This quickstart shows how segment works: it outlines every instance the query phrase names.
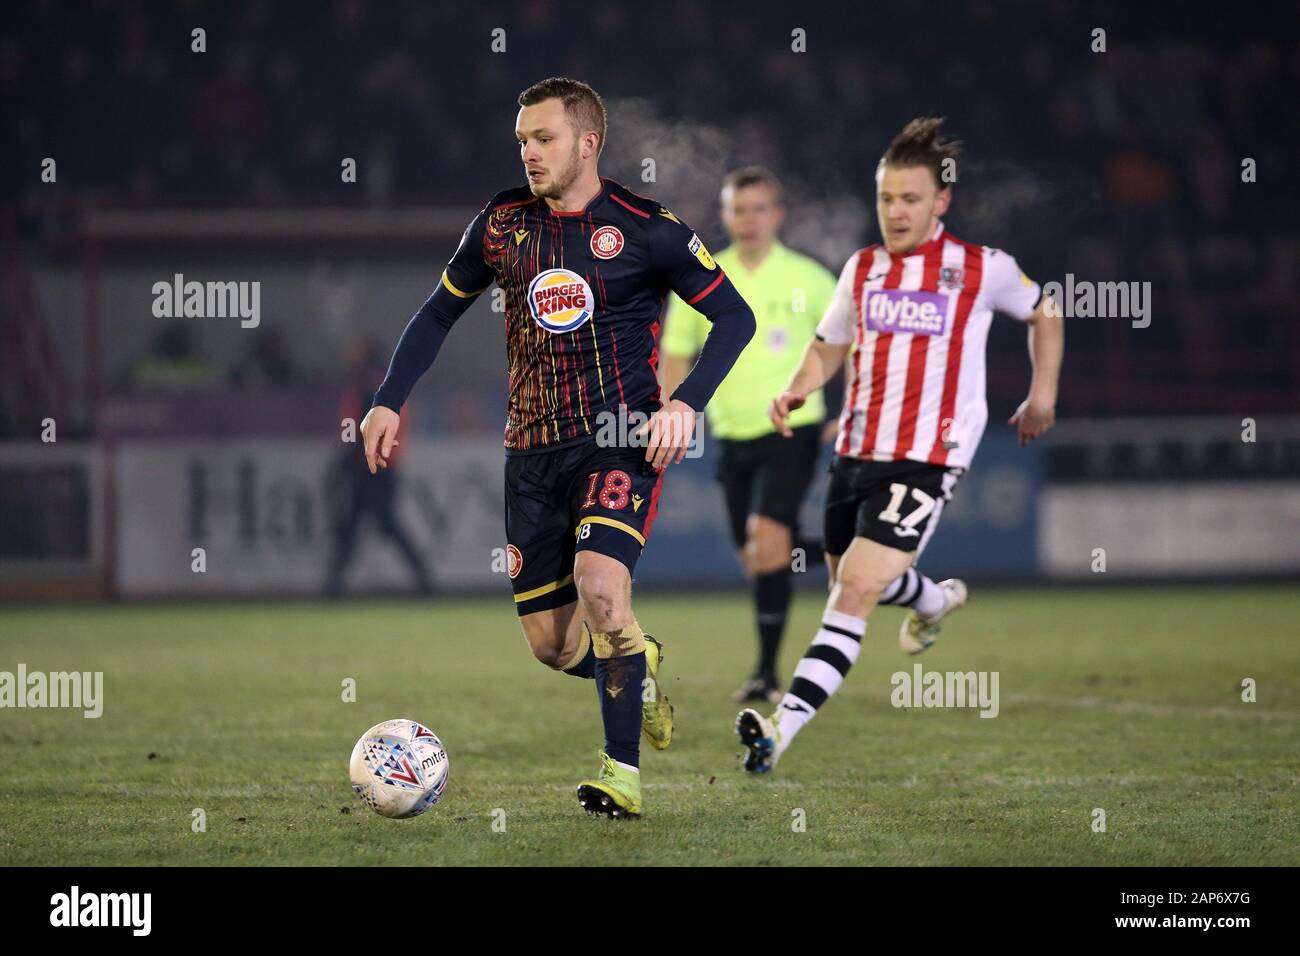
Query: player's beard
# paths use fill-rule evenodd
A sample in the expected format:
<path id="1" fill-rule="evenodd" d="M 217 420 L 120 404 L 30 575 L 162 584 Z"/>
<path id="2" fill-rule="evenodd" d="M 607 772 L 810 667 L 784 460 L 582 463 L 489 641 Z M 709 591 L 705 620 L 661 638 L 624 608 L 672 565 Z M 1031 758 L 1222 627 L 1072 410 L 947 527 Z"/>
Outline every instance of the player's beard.
<path id="1" fill-rule="evenodd" d="M 550 185 L 546 186 L 533 186 L 530 182 L 530 188 L 534 195 L 543 198 L 559 199 L 573 186 L 581 172 L 579 149 L 579 144 L 575 142 L 569 161 L 564 167 L 554 173 Z"/>

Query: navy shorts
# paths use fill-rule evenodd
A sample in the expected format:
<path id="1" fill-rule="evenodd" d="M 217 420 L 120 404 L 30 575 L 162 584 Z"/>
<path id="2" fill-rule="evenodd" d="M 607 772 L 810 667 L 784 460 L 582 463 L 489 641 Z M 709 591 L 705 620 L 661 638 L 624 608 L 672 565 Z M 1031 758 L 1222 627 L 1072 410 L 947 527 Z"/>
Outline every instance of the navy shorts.
<path id="1" fill-rule="evenodd" d="M 649 535 L 657 510 L 664 474 L 645 461 L 645 447 L 601 447 L 592 439 L 557 449 L 507 456 L 505 472 L 505 515 L 507 538 L 507 567 L 519 616 L 560 607 L 578 600 L 573 574 L 576 551 L 589 550 L 617 559 L 632 572 Z"/>

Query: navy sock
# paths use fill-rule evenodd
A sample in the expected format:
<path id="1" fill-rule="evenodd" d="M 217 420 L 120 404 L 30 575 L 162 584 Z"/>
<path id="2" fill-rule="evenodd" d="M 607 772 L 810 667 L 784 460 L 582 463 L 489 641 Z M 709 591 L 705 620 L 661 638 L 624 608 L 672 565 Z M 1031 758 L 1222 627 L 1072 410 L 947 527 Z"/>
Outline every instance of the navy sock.
<path id="1" fill-rule="evenodd" d="M 593 679 L 595 675 L 595 665 L 596 659 L 593 646 L 589 644 L 585 654 L 581 659 L 569 667 L 564 669 L 562 673 L 585 679 Z"/>
<path id="2" fill-rule="evenodd" d="M 639 767 L 639 744 L 641 733 L 643 684 L 647 674 L 645 654 L 643 650 L 635 655 L 596 660 L 594 669 L 605 735 L 605 752 L 610 758 L 633 767 Z"/>
<path id="3" fill-rule="evenodd" d="M 754 594 L 759 635 L 760 655 L 756 676 L 775 680 L 778 653 L 792 597 L 791 571 L 784 569 L 755 577 Z"/>

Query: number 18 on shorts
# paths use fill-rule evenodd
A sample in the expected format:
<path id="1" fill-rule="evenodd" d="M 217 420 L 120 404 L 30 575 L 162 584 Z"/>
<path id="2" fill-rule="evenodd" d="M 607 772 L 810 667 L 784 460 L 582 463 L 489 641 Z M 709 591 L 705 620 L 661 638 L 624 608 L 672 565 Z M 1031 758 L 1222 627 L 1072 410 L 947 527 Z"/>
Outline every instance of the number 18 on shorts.
<path id="1" fill-rule="evenodd" d="M 592 442 L 553 451 L 507 457 L 506 469 L 505 510 L 509 560 L 508 569 L 519 615 L 563 606 L 578 599 L 573 580 L 575 552 L 589 549 L 621 561 L 632 573 L 648 536 L 657 508 L 663 474 L 645 462 L 643 448 L 601 448 Z"/>

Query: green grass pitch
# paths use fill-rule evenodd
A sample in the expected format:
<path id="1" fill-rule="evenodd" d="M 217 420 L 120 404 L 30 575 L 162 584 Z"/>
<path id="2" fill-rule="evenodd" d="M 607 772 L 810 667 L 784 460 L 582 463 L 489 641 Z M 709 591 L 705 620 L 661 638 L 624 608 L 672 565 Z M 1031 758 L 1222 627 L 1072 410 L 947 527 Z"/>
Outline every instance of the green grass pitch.
<path id="1" fill-rule="evenodd" d="M 898 610 L 879 610 L 847 683 L 768 778 L 741 773 L 728 696 L 752 663 L 751 611 L 742 595 L 646 596 L 635 601 L 640 622 L 667 643 L 664 677 L 677 711 L 677 736 L 669 751 L 643 753 L 646 815 L 640 822 L 587 818 L 576 805 L 574 784 L 595 771 L 601 738 L 593 684 L 548 671 L 529 655 L 507 598 L 413 602 L 164 605 L 0 609 L 0 669 L 104 671 L 104 714 L 95 720 L 67 710 L 0 709 L 0 865 L 402 864 L 877 864 L 1300 865 L 1300 597 L 1287 587 L 1096 588 L 973 591 L 971 604 L 948 621 L 937 646 L 915 659 L 897 650 Z M 370 725 L 398 715 L 430 724 L 448 747 L 452 773 L 442 801 L 421 818 L 393 822 L 372 814 L 350 793 L 345 766 L 354 740 Z M 890 706 L 890 675 L 920 662 L 926 670 L 999 671 L 1001 711 L 993 720 L 969 710 L 901 710 Z M 786 640 L 782 673 L 788 676 L 816 626 L 823 597 L 801 591 Z M 1257 681 L 1257 703 L 1241 701 L 1244 678 Z M 356 679 L 357 702 L 342 701 L 343 679 Z M 1094 807 L 1106 811 L 1106 832 L 1094 832 Z M 206 832 L 192 829 L 196 807 L 206 814 Z"/>

